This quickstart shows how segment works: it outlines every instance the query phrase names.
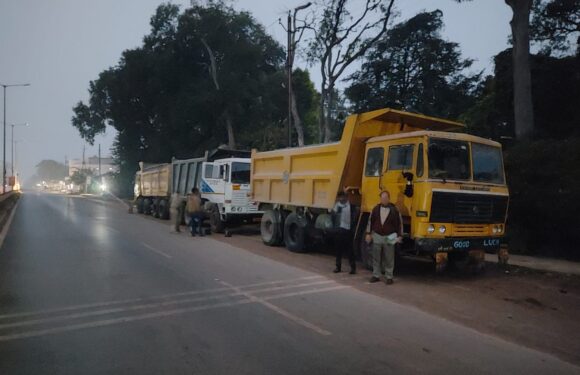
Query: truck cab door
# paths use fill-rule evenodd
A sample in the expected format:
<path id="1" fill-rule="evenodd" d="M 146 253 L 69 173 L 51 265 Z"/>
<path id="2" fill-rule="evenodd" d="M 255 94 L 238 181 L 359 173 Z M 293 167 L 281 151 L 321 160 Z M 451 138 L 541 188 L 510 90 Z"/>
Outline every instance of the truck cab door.
<path id="1" fill-rule="evenodd" d="M 203 198 L 207 199 L 213 202 L 220 203 L 219 200 L 223 201 L 223 197 L 225 186 L 224 175 L 225 177 L 226 170 L 225 166 L 222 164 L 208 162 L 204 162 L 202 168 L 202 176 L 200 186 L 200 190 Z M 217 198 L 220 194 L 222 199 Z"/>
<path id="2" fill-rule="evenodd" d="M 403 140 L 389 141 L 385 146 L 386 153 L 385 164 L 385 171 L 382 178 L 382 184 L 385 190 L 389 191 L 392 203 L 398 207 L 404 220 L 407 224 L 410 218 L 413 198 L 413 184 L 416 178 L 416 172 L 414 166 L 418 147 L 414 140 Z"/>

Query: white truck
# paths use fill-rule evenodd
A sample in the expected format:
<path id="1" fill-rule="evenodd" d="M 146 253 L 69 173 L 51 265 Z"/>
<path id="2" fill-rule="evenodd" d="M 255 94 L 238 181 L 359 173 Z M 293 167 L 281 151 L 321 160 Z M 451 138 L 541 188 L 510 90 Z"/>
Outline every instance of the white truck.
<path id="1" fill-rule="evenodd" d="M 212 162 L 204 162 L 202 166 L 202 175 L 200 185 L 201 194 L 205 209 L 208 213 L 212 232 L 222 232 L 233 226 L 258 221 L 263 212 L 259 211 L 257 203 L 250 200 L 250 182 L 251 158 L 237 158 L 233 157 L 216 160 Z"/>
<path id="2" fill-rule="evenodd" d="M 135 204 L 139 213 L 149 214 L 164 219 L 170 219 L 169 202 L 172 193 L 178 193 L 181 207 L 180 213 L 184 212 L 186 199 L 192 188 L 197 187 L 202 194 L 202 199 L 213 232 L 225 232 L 227 228 L 259 219 L 262 214 L 255 203 L 250 200 L 250 176 L 251 160 L 247 151 L 217 149 L 207 153 L 202 157 L 182 160 L 174 158 L 171 163 L 159 164 L 150 164 L 140 163 L 140 168 L 135 177 Z"/>

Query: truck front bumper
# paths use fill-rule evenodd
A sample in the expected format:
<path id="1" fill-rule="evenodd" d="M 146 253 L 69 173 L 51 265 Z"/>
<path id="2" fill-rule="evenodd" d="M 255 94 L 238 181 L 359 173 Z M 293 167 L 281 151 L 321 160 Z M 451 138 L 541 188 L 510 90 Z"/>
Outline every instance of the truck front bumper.
<path id="1" fill-rule="evenodd" d="M 449 238 L 415 238 L 415 247 L 417 252 L 428 253 L 451 252 L 467 252 L 473 250 L 481 250 L 493 252 L 498 252 L 500 248 L 501 238 L 496 237 L 464 238 L 451 237 Z"/>

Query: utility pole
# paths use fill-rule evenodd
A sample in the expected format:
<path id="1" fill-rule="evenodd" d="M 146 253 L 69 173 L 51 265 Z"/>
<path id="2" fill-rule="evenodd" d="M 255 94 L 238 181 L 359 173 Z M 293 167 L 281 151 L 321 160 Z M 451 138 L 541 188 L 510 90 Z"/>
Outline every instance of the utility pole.
<path id="1" fill-rule="evenodd" d="M 102 185 L 101 163 L 101 146 L 99 143 L 98 148 L 98 166 L 99 180 Z"/>

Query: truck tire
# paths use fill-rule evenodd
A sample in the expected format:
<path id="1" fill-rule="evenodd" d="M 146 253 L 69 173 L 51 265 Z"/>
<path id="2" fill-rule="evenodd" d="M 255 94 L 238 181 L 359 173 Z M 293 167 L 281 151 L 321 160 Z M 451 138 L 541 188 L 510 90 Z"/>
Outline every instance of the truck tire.
<path id="1" fill-rule="evenodd" d="M 163 220 L 168 220 L 170 217 L 168 200 L 164 199 L 161 199 L 159 202 L 159 217 Z"/>
<path id="2" fill-rule="evenodd" d="M 279 211 L 275 210 L 266 210 L 263 214 L 261 219 L 260 228 L 261 237 L 264 244 L 271 246 L 275 246 L 280 244 L 282 239 L 282 235 L 281 216 Z"/>
<path id="3" fill-rule="evenodd" d="M 146 215 L 151 215 L 152 203 L 150 199 L 149 198 L 145 198 L 143 201 L 143 213 Z"/>
<path id="4" fill-rule="evenodd" d="M 136 204 L 137 211 L 139 214 L 143 214 L 144 212 L 144 199 L 141 197 L 137 198 L 135 205 Z"/>
<path id="5" fill-rule="evenodd" d="M 283 235 L 285 244 L 288 249 L 293 252 L 302 253 L 307 252 L 306 239 L 307 241 L 307 232 L 308 222 L 306 218 L 302 216 L 300 216 L 293 212 L 288 215 L 284 223 L 284 231 Z"/>
<path id="6" fill-rule="evenodd" d="M 153 202 L 152 211 L 152 213 L 153 217 L 158 218 L 160 218 L 160 205 L 161 199 L 159 198 L 155 198 Z"/>
<path id="7" fill-rule="evenodd" d="M 225 228 L 225 223 L 221 220 L 221 216 L 217 205 L 212 205 L 209 212 L 209 216 L 210 226 L 212 233 L 223 233 Z"/>

